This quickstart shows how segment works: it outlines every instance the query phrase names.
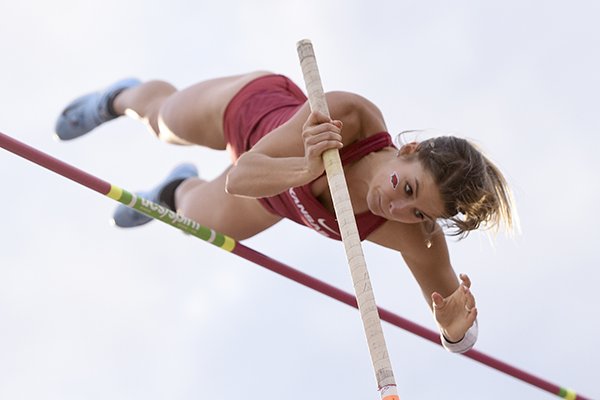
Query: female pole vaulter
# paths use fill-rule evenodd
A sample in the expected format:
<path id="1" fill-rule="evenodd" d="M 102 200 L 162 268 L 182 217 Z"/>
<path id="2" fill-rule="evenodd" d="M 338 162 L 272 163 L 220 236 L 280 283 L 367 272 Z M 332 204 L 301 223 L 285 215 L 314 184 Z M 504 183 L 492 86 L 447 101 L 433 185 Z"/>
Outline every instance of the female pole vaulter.
<path id="1" fill-rule="evenodd" d="M 321 156 L 328 149 L 339 149 L 361 241 L 367 240 L 399 252 L 419 285 L 439 327 L 442 344 L 449 351 L 463 353 L 473 347 L 477 338 L 477 310 L 469 277 L 464 274 L 457 276 L 450 262 L 443 225 L 461 238 L 477 228 L 513 227 L 515 213 L 510 190 L 500 170 L 467 140 L 447 135 L 394 147 L 380 110 L 361 95 L 345 92 L 326 93 L 331 118 L 310 110 L 305 94 L 288 78 L 264 70 L 247 74 L 208 80 L 180 91 L 165 81 L 122 80 L 100 91 L 87 94 L 71 102 L 58 117 L 55 134 L 62 140 L 70 140 L 84 135 L 100 125 L 123 115 L 134 117 L 145 123 L 158 138 L 168 143 L 183 145 L 199 145 L 219 150 L 228 150 L 234 163 L 212 182 L 199 178 L 196 167 L 188 163 L 178 166 L 152 189 L 140 194 L 206 226 L 239 240 L 254 236 L 286 217 L 335 240 L 341 240 Z M 122 205 L 115 210 L 114 221 L 118 227 L 129 228 L 151 222 L 150 218 Z"/>

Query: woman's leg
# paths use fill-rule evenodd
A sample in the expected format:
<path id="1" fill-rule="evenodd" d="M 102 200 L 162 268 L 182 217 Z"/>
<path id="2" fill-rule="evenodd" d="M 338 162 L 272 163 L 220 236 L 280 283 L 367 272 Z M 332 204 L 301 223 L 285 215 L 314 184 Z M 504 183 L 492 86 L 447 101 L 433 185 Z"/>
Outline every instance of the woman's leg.
<path id="1" fill-rule="evenodd" d="M 124 114 L 137 118 L 146 123 L 149 127 L 160 139 L 169 143 L 189 145 L 194 144 L 221 150 L 225 150 L 226 146 L 223 131 L 223 115 L 228 104 L 238 91 L 249 82 L 256 78 L 271 73 L 264 71 L 259 71 L 247 74 L 210 80 L 202 82 L 180 91 L 170 84 L 162 81 L 150 81 L 141 85 L 122 91 L 113 101 L 113 109 L 118 114 Z"/>
<path id="2" fill-rule="evenodd" d="M 243 86 L 261 76 L 271 74 L 265 70 L 248 74 L 204 81 L 179 92 L 173 85 L 163 81 L 151 81 L 122 91 L 113 99 L 112 108 L 115 114 L 132 116 L 146 123 L 152 132 L 156 134 L 160 139 L 169 143 L 189 145 L 194 144 L 221 150 L 226 148 L 223 127 L 223 118 L 226 107 Z M 278 222 L 281 218 L 270 213 L 255 199 L 236 197 L 225 192 L 226 171 L 216 179 L 208 182 L 198 178 L 187 178 L 182 182 L 162 182 L 161 186 L 150 191 L 155 198 L 149 199 L 156 202 L 172 199 L 165 203 L 174 208 L 181 214 L 217 231 L 239 240 L 253 236 Z M 115 213 L 114 218 L 117 225 L 125 228 L 137 226 L 149 222 L 150 218 L 140 221 L 135 211 L 120 206 Z M 170 187 L 171 183 L 177 183 L 176 189 Z"/>
<path id="3" fill-rule="evenodd" d="M 206 181 L 196 178 L 187 179 L 176 188 L 175 195 L 175 203 L 177 212 L 203 225 L 211 228 L 218 232 L 225 234 L 237 240 L 247 239 L 263 231 L 282 219 L 270 213 L 255 199 L 234 196 L 225 192 L 225 184 L 227 170 L 213 181 Z"/>

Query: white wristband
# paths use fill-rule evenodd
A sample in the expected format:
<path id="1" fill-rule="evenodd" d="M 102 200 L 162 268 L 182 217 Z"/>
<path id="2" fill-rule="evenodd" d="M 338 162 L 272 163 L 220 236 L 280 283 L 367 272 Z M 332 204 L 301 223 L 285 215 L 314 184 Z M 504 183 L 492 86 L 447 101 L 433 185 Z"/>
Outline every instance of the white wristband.
<path id="1" fill-rule="evenodd" d="M 453 353 L 464 353 L 471 349 L 475 344 L 477 340 L 478 334 L 478 325 L 476 319 L 472 326 L 466 332 L 464 337 L 459 342 L 453 343 L 449 342 L 442 334 L 441 339 L 442 346 L 447 350 Z"/>

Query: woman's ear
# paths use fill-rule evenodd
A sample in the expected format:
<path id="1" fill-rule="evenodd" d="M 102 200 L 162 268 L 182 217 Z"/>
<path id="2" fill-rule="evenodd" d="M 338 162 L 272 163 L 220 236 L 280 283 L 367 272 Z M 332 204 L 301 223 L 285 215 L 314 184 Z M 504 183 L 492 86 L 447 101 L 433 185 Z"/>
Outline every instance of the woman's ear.
<path id="1" fill-rule="evenodd" d="M 418 147 L 419 143 L 413 141 L 405 144 L 399 149 L 398 155 L 410 155 L 415 153 Z"/>

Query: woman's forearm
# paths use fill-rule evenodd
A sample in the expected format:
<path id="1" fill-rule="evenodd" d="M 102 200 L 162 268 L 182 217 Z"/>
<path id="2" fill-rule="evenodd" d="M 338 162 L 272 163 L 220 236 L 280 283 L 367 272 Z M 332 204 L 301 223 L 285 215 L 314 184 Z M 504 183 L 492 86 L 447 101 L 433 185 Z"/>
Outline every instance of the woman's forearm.
<path id="1" fill-rule="evenodd" d="M 247 152 L 241 156 L 230 170 L 227 177 L 226 186 L 226 191 L 231 194 L 241 196 L 256 198 L 267 197 L 276 195 L 290 188 L 303 185 L 315 179 L 308 171 L 304 157 L 295 157 L 275 158 L 259 153 Z"/>

